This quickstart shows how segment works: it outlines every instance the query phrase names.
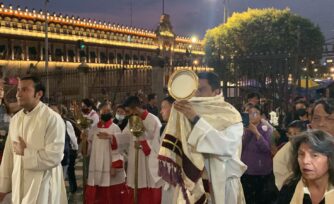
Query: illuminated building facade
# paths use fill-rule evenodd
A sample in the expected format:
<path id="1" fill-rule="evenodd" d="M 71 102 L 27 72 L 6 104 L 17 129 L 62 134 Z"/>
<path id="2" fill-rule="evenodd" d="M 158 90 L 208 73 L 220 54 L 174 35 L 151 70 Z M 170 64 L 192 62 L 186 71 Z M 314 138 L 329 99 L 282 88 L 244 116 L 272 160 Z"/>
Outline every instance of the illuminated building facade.
<path id="1" fill-rule="evenodd" d="M 196 66 L 200 66 L 204 56 L 203 42 L 199 40 L 194 40 L 186 37 L 176 36 L 172 30 L 168 15 L 164 14 L 161 16 L 160 23 L 156 31 L 151 31 L 143 29 L 126 27 L 121 25 L 95 21 L 94 20 L 58 14 L 48 14 L 49 67 L 50 73 L 50 91 L 54 94 L 60 90 L 65 94 L 69 94 L 75 97 L 75 88 L 68 92 L 64 89 L 69 89 L 70 83 L 65 80 L 67 72 L 72 72 L 78 68 L 80 64 L 85 63 L 96 72 L 88 82 L 88 87 L 103 87 L 97 80 L 94 79 L 102 74 L 97 73 L 100 68 L 104 70 L 130 70 L 139 69 L 137 72 L 148 70 L 155 66 L 160 66 L 166 69 L 170 69 L 176 66 L 193 66 L 193 62 L 196 62 Z M 2 77 L 17 76 L 34 71 L 43 71 L 45 66 L 44 62 L 45 44 L 45 12 L 18 8 L 7 7 L 2 4 L 0 6 L 0 66 Z M 134 79 L 144 82 L 151 83 L 149 77 L 149 71 L 144 71 L 148 75 Z M 62 75 L 62 79 L 57 78 L 57 73 Z M 130 77 L 135 77 L 136 74 L 132 73 Z M 131 79 L 124 79 L 125 82 L 129 81 Z M 113 87 L 104 87 L 106 90 Z M 111 81 L 117 79 L 111 77 Z M 52 88 L 53 84 L 57 87 Z"/>

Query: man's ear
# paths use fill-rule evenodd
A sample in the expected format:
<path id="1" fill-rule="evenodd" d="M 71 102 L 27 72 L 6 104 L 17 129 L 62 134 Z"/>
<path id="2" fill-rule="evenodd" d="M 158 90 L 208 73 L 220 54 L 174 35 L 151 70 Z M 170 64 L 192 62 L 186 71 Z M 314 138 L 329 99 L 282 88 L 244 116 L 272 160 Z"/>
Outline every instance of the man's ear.
<path id="1" fill-rule="evenodd" d="M 44 93 L 43 91 L 39 91 L 35 93 L 35 98 L 38 98 L 39 100 L 43 97 Z"/>
<path id="2" fill-rule="evenodd" d="M 216 89 L 215 88 L 214 93 L 215 96 L 220 94 L 221 92 L 221 90 L 220 89 Z"/>

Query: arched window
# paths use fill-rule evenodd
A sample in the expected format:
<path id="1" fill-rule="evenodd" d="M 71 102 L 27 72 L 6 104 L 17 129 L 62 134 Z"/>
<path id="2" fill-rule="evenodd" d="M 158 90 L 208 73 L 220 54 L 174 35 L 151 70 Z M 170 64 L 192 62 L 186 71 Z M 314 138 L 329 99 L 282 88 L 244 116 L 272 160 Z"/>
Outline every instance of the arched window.
<path id="1" fill-rule="evenodd" d="M 114 53 L 110 52 L 112 53 L 109 53 L 109 63 L 115 64 L 116 63 L 116 59 Z"/>
<path id="2" fill-rule="evenodd" d="M 38 56 L 37 52 L 36 47 L 29 47 L 28 50 L 28 55 L 30 60 L 38 60 Z"/>
<path id="3" fill-rule="evenodd" d="M 124 62 L 125 64 L 129 64 L 131 59 L 130 55 L 128 54 L 126 54 L 125 57 Z"/>

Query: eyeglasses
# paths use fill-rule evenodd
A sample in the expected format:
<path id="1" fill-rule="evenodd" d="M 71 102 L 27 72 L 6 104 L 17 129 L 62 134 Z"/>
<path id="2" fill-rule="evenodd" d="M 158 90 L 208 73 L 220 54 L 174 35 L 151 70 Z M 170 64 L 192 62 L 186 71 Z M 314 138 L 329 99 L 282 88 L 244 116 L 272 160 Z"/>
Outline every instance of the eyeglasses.
<path id="1" fill-rule="evenodd" d="M 254 117 L 256 117 L 261 114 L 258 112 L 251 112 L 250 111 L 249 116 Z"/>

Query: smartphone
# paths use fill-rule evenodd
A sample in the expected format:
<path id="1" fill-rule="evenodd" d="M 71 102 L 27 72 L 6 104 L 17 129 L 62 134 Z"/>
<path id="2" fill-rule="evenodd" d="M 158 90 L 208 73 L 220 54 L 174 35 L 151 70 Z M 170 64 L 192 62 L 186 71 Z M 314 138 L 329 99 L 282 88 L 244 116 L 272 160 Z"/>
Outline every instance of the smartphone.
<path id="1" fill-rule="evenodd" d="M 244 127 L 248 127 L 249 125 L 249 114 L 244 112 L 245 113 L 241 113 L 242 121 Z"/>

